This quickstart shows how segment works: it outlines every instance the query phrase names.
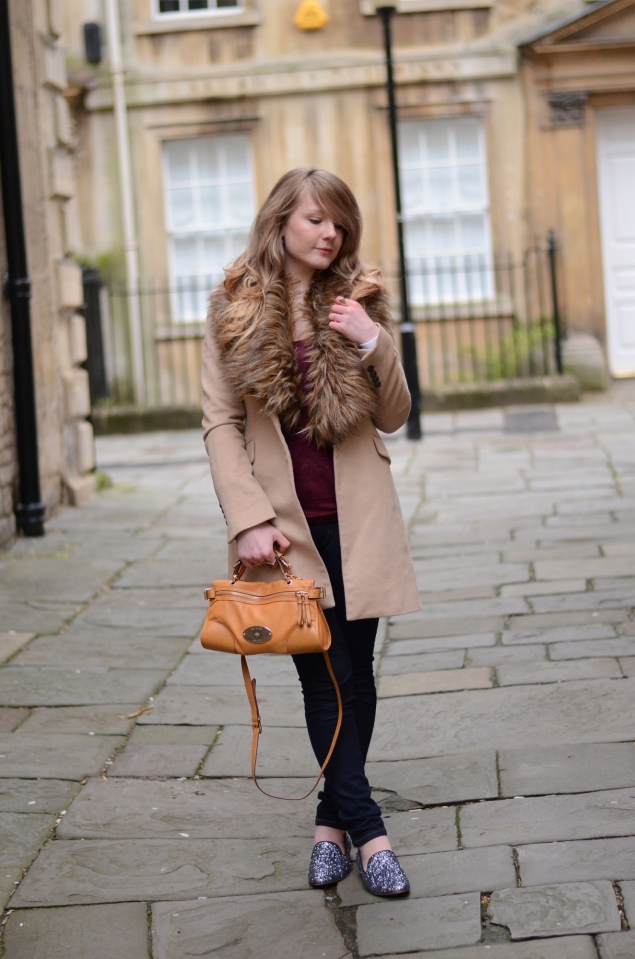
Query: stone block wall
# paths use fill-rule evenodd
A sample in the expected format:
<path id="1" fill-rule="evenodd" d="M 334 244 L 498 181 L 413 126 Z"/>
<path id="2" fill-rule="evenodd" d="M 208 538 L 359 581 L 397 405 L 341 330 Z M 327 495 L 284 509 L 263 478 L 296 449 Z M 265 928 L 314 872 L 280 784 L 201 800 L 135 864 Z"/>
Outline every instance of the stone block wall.
<path id="1" fill-rule="evenodd" d="M 87 373 L 80 366 L 87 357 L 84 321 L 78 312 L 83 303 L 81 271 L 74 258 L 80 247 L 76 200 L 75 143 L 69 107 L 64 95 L 67 85 L 61 4 L 56 0 L 9 0 L 23 205 L 29 274 L 32 288 L 31 316 L 42 499 L 50 513 L 63 503 L 78 503 L 95 489 L 92 427 L 86 420 L 90 407 Z M 15 441 L 12 411 L 12 353 L 8 304 L 3 302 L 0 337 L 0 543 L 12 536 L 17 468 L 14 453 Z M 0 265 L 5 265 L 3 226 Z"/>

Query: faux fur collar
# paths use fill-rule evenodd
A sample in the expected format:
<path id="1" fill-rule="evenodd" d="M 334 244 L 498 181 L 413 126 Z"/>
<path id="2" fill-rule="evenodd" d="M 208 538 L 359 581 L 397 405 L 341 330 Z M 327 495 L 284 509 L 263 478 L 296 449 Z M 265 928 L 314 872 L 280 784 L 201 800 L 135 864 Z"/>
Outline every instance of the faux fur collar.
<path id="1" fill-rule="evenodd" d="M 237 337 L 221 351 L 226 376 L 237 397 L 244 399 L 250 397 L 260 403 L 265 414 L 278 415 L 285 429 L 293 429 L 298 423 L 303 401 L 308 413 L 307 435 L 320 447 L 333 446 L 359 431 L 366 419 L 375 415 L 378 403 L 377 392 L 361 365 L 358 346 L 329 328 L 328 315 L 337 294 L 350 295 L 351 290 L 343 290 L 340 279 L 335 293 L 330 283 L 312 293 L 308 309 L 312 331 L 306 342 L 310 371 L 307 394 L 303 397 L 292 332 L 292 326 L 283 290 L 266 295 L 258 324 L 248 337 Z M 379 289 L 361 302 L 371 318 L 391 333 L 392 329 L 385 291 Z M 217 339 L 224 326 L 224 309 L 229 301 L 222 287 L 212 295 L 211 312 Z"/>

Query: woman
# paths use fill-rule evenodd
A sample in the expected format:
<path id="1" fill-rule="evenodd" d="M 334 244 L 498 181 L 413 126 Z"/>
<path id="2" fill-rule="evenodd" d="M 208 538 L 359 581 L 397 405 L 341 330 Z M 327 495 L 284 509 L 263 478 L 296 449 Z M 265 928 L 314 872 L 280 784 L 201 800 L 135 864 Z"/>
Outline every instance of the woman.
<path id="1" fill-rule="evenodd" d="M 399 503 L 390 472 L 390 458 L 376 429 L 391 433 L 405 423 L 410 407 L 409 393 L 392 334 L 385 290 L 379 273 L 359 263 L 361 216 L 355 199 L 343 180 L 325 171 L 305 168 L 290 171 L 278 181 L 256 217 L 246 251 L 227 269 L 224 283 L 211 297 L 203 361 L 203 427 L 215 489 L 227 523 L 230 567 L 240 558 L 251 578 L 275 578 L 275 573 L 257 567 L 274 561 L 274 547 L 286 552 L 298 574 L 328 588 L 324 608 L 332 636 L 331 661 L 341 689 L 344 709 L 343 725 L 318 798 L 314 846 L 309 867 L 309 884 L 320 887 L 343 879 L 350 870 L 346 833 L 358 850 L 357 863 L 364 886 L 377 896 L 407 894 L 410 884 L 392 850 L 364 770 L 375 718 L 376 696 L 372 666 L 378 617 L 417 610 L 419 599 Z M 338 717 L 334 690 L 320 653 L 293 657 L 303 690 L 308 731 L 317 760 L 324 762 Z"/>

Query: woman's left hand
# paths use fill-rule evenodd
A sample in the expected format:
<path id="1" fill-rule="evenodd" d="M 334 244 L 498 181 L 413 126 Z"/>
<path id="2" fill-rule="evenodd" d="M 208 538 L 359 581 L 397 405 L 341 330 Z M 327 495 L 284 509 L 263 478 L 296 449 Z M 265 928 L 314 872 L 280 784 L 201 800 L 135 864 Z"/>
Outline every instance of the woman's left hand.
<path id="1" fill-rule="evenodd" d="M 378 325 L 371 319 L 363 308 L 357 301 L 338 296 L 329 315 L 329 326 L 346 338 L 360 345 L 373 339 L 377 336 L 379 329 Z"/>

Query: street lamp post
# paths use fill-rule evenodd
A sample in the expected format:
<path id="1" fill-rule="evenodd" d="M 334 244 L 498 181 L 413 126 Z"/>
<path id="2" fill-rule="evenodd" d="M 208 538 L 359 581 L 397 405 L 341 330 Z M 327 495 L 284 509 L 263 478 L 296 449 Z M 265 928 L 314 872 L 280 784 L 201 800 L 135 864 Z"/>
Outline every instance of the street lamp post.
<path id="1" fill-rule="evenodd" d="M 401 318 L 400 327 L 401 342 L 404 370 L 411 397 L 411 409 L 407 423 L 407 434 L 409 439 L 421 439 L 422 435 L 420 416 L 421 408 L 421 395 L 418 376 L 417 355 L 415 331 L 410 314 L 401 199 L 397 127 L 397 114 L 393 68 L 391 25 L 392 17 L 397 8 L 396 3 L 389 4 L 376 2 L 375 9 L 383 24 L 390 128 L 399 261 L 400 299 Z"/>

